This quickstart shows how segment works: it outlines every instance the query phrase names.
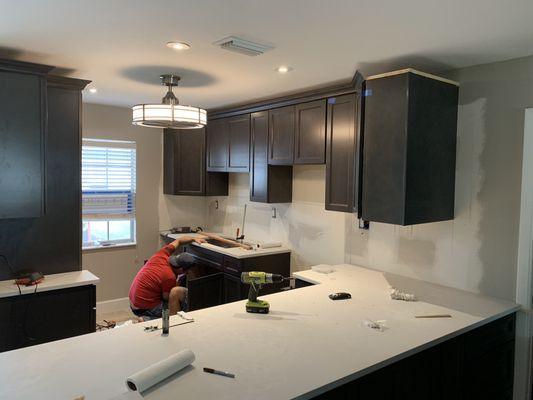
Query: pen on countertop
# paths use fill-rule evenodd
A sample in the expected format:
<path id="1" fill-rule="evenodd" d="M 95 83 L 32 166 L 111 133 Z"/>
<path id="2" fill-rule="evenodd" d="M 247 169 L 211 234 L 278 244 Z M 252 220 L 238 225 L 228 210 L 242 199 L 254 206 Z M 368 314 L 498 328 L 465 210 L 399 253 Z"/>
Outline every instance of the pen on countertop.
<path id="1" fill-rule="evenodd" d="M 235 375 L 231 373 L 217 370 L 210 368 L 204 367 L 203 370 L 205 372 L 219 375 L 231 378 L 235 378 Z"/>

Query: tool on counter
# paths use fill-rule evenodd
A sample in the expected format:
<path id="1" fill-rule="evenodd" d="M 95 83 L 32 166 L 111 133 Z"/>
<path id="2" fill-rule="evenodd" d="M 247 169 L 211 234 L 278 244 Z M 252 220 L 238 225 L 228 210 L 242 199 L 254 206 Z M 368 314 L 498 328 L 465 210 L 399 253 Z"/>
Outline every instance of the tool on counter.
<path id="1" fill-rule="evenodd" d="M 346 292 L 336 292 L 338 293 L 333 293 L 328 296 L 331 300 L 340 300 L 351 299 L 351 294 Z"/>
<path id="2" fill-rule="evenodd" d="M 163 300 L 162 305 L 162 335 L 164 335 L 165 336 L 169 334 L 169 307 L 168 302 L 167 300 Z"/>
<path id="3" fill-rule="evenodd" d="M 152 332 L 158 330 L 158 326 L 156 325 L 152 325 L 154 326 L 148 326 L 144 327 L 144 331 L 147 332 Z"/>
<path id="4" fill-rule="evenodd" d="M 246 304 L 246 311 L 252 313 L 261 313 L 265 314 L 269 313 L 269 302 L 257 298 L 259 291 L 264 284 L 283 282 L 285 280 L 289 280 L 292 278 L 286 278 L 281 275 L 277 274 L 255 271 L 243 272 L 241 275 L 241 281 L 246 284 L 250 285 L 248 300 Z"/>
<path id="5" fill-rule="evenodd" d="M 218 370 L 211 368 L 205 367 L 204 366 L 203 371 L 207 373 L 215 374 L 231 378 L 235 378 L 235 374 Z"/>
<path id="6" fill-rule="evenodd" d="M 225 238 L 219 235 L 213 234 L 215 233 L 202 232 L 202 233 L 198 234 L 207 238 L 214 239 L 222 242 L 228 244 L 243 248 L 247 250 L 252 250 L 252 246 L 249 245 L 244 243 L 237 242 L 237 241 Z"/>
<path id="7" fill-rule="evenodd" d="M 417 300 L 415 295 L 410 293 L 404 292 L 396 288 L 392 287 L 390 289 L 390 296 L 392 300 L 414 301 L 416 301 Z"/>
<path id="8" fill-rule="evenodd" d="M 453 317 L 449 314 L 436 314 L 432 315 L 416 315 L 415 318 L 449 318 Z"/>
<path id="9" fill-rule="evenodd" d="M 362 325 L 372 329 L 375 330 L 382 332 L 386 327 L 386 321 L 384 320 L 378 320 L 374 321 L 370 319 L 366 319 L 362 321 Z"/>
<path id="10" fill-rule="evenodd" d="M 204 230 L 200 227 L 192 228 L 188 226 L 185 226 L 181 227 L 174 227 L 169 230 L 170 234 L 178 234 L 191 233 L 195 233 L 203 231 Z"/>

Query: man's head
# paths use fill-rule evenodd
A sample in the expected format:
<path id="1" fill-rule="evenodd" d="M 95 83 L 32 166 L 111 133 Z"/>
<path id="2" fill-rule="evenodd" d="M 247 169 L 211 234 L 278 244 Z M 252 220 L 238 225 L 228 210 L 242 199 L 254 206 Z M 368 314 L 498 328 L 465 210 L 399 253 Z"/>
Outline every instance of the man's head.
<path id="1" fill-rule="evenodd" d="M 195 258 L 190 254 L 186 253 L 182 253 L 178 255 L 174 255 L 169 257 L 168 261 L 173 270 L 176 275 L 179 275 L 187 272 L 187 270 L 194 266 L 195 262 Z"/>

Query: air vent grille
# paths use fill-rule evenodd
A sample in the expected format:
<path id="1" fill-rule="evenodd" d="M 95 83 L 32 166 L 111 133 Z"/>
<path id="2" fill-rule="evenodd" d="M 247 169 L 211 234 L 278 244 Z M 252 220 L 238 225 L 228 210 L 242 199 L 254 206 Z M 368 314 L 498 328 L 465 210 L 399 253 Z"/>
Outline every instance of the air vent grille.
<path id="1" fill-rule="evenodd" d="M 255 56 L 263 54 L 264 52 L 272 49 L 274 47 L 249 41 L 234 36 L 230 36 L 213 43 L 223 49 L 246 55 L 251 56 Z"/>

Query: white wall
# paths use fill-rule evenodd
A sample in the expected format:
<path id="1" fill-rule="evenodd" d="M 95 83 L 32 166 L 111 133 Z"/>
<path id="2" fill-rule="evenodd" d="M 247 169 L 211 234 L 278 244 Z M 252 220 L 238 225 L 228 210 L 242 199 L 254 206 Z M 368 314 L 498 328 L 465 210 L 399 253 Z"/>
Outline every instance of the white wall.
<path id="1" fill-rule="evenodd" d="M 148 258 L 160 247 L 159 231 L 178 225 L 206 225 L 206 199 L 201 197 L 165 196 L 162 189 L 162 130 L 138 127 L 131 125 L 131 109 L 125 108 L 84 103 L 82 124 L 83 137 L 120 140 L 135 140 L 137 147 L 137 199 L 136 207 L 137 245 L 123 248 L 111 248 L 83 251 L 82 264 L 84 269 L 88 269 L 100 277 L 101 281 L 97 287 L 97 300 L 100 301 L 126 297 L 133 278 L 144 262 Z"/>
<path id="2" fill-rule="evenodd" d="M 298 166 L 294 168 L 293 200 L 291 204 L 276 205 L 278 218 L 271 219 L 271 206 L 248 202 L 248 174 L 230 174 L 230 197 L 211 198 L 208 202 L 210 228 L 232 234 L 241 223 L 244 202 L 249 205 L 245 229 L 248 238 L 263 240 L 282 241 L 292 248 L 292 269 L 296 270 L 313 264 L 348 262 L 498 297 L 515 300 L 523 125 L 523 109 L 533 104 L 533 57 L 467 68 L 447 74 L 461 83 L 459 104 L 456 179 L 456 216 L 454 220 L 408 227 L 371 223 L 369 232 L 359 231 L 354 215 L 324 211 L 324 166 Z M 219 209 L 215 210 L 214 199 L 219 199 Z"/>

